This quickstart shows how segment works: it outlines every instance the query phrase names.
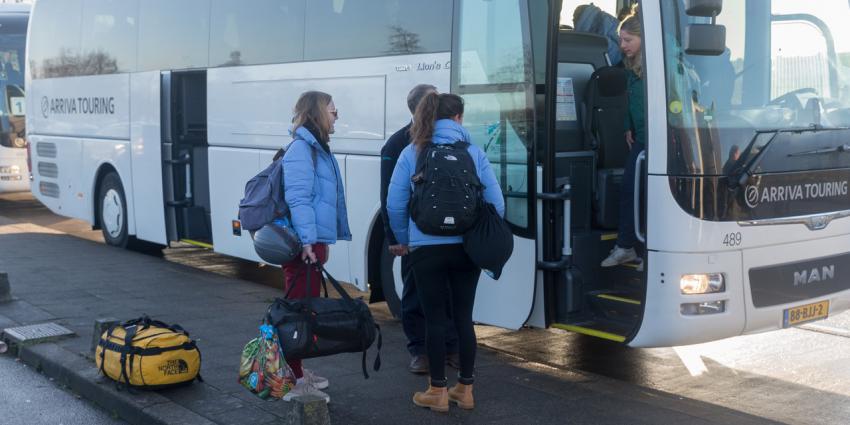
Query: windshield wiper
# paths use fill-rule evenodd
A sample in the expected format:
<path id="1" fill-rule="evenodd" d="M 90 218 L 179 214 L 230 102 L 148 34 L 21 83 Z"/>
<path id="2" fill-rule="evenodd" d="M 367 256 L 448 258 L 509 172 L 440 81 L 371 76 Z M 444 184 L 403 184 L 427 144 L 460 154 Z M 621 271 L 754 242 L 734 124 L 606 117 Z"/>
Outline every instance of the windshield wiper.
<path id="1" fill-rule="evenodd" d="M 776 138 L 779 134 L 779 130 L 757 130 L 743 151 L 746 155 L 741 155 L 738 166 L 734 167 L 727 177 L 729 177 L 730 187 L 737 187 L 745 183 L 750 170 L 755 166 L 769 146 Z M 773 133 L 771 137 L 762 147 L 756 155 L 745 164 L 742 163 L 750 156 L 755 144 L 762 134 L 768 134 Z"/>
<path id="2" fill-rule="evenodd" d="M 817 149 L 789 154 L 788 153 L 788 157 L 793 157 L 824 154 L 833 153 L 839 153 L 850 152 L 850 145 L 844 144 L 836 147 Z"/>
<path id="3" fill-rule="evenodd" d="M 746 161 L 754 148 L 756 143 L 762 134 L 772 134 L 769 140 L 762 145 L 758 153 L 743 166 L 735 167 L 727 176 L 730 182 L 730 187 L 734 188 L 745 183 L 751 170 L 755 168 L 761 161 L 765 153 L 778 136 L 783 133 L 789 134 L 816 133 L 826 131 L 847 130 L 847 127 L 826 128 L 819 126 L 804 128 L 799 128 L 759 130 L 755 133 L 744 150 L 746 157 L 743 154 L 740 161 Z M 807 151 L 788 156 L 798 156 L 820 154 L 835 152 L 839 152 L 850 151 L 850 145 L 844 145 L 834 148 L 825 148 Z"/>

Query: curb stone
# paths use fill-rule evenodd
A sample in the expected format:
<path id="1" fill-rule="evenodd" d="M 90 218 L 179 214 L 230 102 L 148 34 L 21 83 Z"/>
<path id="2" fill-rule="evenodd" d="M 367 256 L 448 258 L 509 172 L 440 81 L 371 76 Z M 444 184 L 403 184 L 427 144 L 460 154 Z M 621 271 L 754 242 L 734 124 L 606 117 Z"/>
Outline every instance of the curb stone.
<path id="1" fill-rule="evenodd" d="M 212 425 L 215 423 L 202 416 L 173 402 L 167 398 L 154 392 L 144 391 L 132 394 L 126 391 L 117 391 L 113 382 L 102 377 L 88 360 L 55 344 L 46 343 L 30 346 L 20 347 L 18 355 L 23 362 L 96 404 L 113 414 L 134 425 L 144 425 L 155 424 L 170 425 L 191 424 Z"/>
<path id="2" fill-rule="evenodd" d="M 216 423 L 155 392 L 149 391 L 139 391 L 135 393 L 116 390 L 114 382 L 101 376 L 87 356 L 79 355 L 51 342 L 19 347 L 18 356 L 21 361 L 54 380 L 57 384 L 66 386 L 74 392 L 98 405 L 109 413 L 135 425 L 215 425 Z M 331 423 L 326 403 L 320 398 L 312 396 L 295 397 L 293 408 L 279 423 L 290 425 L 327 425 Z"/>

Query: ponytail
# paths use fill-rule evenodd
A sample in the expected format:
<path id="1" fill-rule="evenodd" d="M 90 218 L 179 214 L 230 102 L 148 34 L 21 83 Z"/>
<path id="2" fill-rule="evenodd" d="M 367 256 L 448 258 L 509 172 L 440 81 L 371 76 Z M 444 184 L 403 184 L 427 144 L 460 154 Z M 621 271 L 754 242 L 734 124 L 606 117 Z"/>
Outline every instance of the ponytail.
<path id="1" fill-rule="evenodd" d="M 418 104 L 414 113 L 413 124 L 410 131 L 412 141 L 417 151 L 421 151 L 423 147 L 430 143 L 433 137 L 435 123 L 437 120 L 451 118 L 464 113 L 464 104 L 463 100 L 460 96 L 448 93 L 438 94 L 435 92 L 431 92 L 424 97 Z"/>
<path id="2" fill-rule="evenodd" d="M 418 152 L 431 141 L 433 134 L 440 97 L 437 93 L 431 92 L 426 95 L 418 104 L 414 113 L 413 124 L 410 131 L 411 135 L 411 139 Z"/>

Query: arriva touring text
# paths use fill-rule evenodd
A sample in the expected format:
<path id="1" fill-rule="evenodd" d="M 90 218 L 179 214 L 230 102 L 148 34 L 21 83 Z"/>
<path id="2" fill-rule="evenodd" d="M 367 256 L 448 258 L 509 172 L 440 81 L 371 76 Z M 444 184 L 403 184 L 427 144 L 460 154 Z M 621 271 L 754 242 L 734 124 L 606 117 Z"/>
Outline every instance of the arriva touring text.
<path id="1" fill-rule="evenodd" d="M 115 114 L 115 106 L 114 97 L 79 97 L 75 98 L 54 98 L 49 101 L 49 112 L 52 114 Z"/>
<path id="2" fill-rule="evenodd" d="M 825 198 L 839 196 L 846 196 L 848 193 L 848 181 L 840 182 L 828 182 L 781 186 L 766 187 L 762 189 L 759 199 L 759 203 L 767 203 L 788 201 L 810 199 Z"/>

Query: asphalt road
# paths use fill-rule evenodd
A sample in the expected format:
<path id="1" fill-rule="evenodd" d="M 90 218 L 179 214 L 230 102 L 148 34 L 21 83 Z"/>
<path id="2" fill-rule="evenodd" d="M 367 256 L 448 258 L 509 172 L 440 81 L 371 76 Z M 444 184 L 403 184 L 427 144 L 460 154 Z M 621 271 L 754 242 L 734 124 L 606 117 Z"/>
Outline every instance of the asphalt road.
<path id="1" fill-rule="evenodd" d="M 632 349 L 602 340 L 553 329 L 527 329 L 517 332 L 479 325 L 477 331 L 481 345 L 561 371 L 578 371 L 598 374 L 640 386 L 659 390 L 782 422 L 794 424 L 850 424 L 850 322 L 850 311 L 823 321 L 787 330 L 738 337 L 705 344 L 659 349 Z M 163 251 L 150 252 L 165 259 L 212 272 L 274 286 L 281 286 L 281 275 L 279 270 L 188 246 L 177 246 Z M 27 194 L 0 195 L 0 215 L 48 227 L 87 239 L 102 241 L 99 231 L 92 231 L 86 223 L 55 216 Z"/>
<path id="2" fill-rule="evenodd" d="M 67 425 L 108 425 L 124 423 L 85 401 L 55 385 L 51 380 L 8 355 L 0 355 L 0 424 L 44 424 Z"/>

